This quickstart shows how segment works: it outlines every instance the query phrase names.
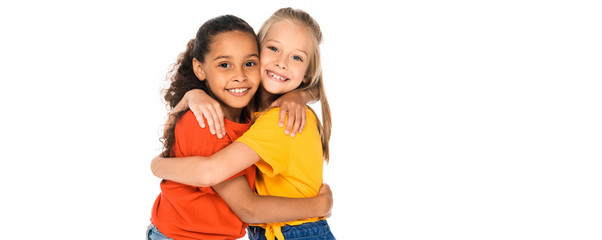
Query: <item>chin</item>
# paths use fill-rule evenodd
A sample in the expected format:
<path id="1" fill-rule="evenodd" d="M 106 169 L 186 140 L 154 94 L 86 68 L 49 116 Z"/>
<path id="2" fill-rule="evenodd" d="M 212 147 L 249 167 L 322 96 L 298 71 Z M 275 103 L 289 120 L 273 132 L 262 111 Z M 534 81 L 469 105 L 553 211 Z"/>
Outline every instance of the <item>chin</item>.
<path id="1" fill-rule="evenodd" d="M 245 108 L 248 104 L 248 102 L 244 104 L 234 104 L 228 105 L 232 108 L 239 109 Z"/>
<path id="2" fill-rule="evenodd" d="M 268 92 L 272 94 L 284 94 L 288 92 L 289 91 L 286 91 L 280 88 L 279 89 L 271 88 L 268 86 L 267 87 L 266 85 L 265 90 Z"/>

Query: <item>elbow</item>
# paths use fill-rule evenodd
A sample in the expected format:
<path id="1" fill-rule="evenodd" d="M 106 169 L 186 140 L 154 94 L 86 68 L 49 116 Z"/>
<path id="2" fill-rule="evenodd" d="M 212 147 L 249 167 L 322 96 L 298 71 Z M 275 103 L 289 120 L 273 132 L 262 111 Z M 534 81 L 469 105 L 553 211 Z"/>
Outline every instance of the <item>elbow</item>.
<path id="1" fill-rule="evenodd" d="M 158 161 L 159 156 L 158 156 L 154 158 L 153 159 L 151 162 L 151 166 L 150 164 L 152 174 L 157 177 L 161 178 L 160 173 L 159 174 L 157 165 L 159 160 Z"/>
<path id="2" fill-rule="evenodd" d="M 216 182 L 217 176 L 217 171 L 213 171 L 211 166 L 210 166 L 206 164 L 196 164 L 191 167 L 195 168 L 192 171 L 192 176 L 194 176 L 194 182 L 192 185 L 199 187 L 210 187 L 219 183 L 221 182 L 217 181 Z"/>
<path id="3" fill-rule="evenodd" d="M 247 206 L 242 208 L 235 211 L 236 214 L 243 222 L 251 224 L 262 223 L 259 219 L 259 215 L 253 207 L 249 207 Z"/>
<path id="4" fill-rule="evenodd" d="M 196 180 L 193 185 L 199 187 L 210 187 L 217 184 L 217 182 L 213 181 L 212 182 L 213 178 L 209 173 L 202 171 L 201 172 L 200 171 L 195 179 L 197 179 Z"/>
<path id="5" fill-rule="evenodd" d="M 251 224 L 261 223 L 265 223 L 265 219 L 262 220 L 260 215 L 261 213 L 257 204 L 255 204 L 258 199 L 254 198 L 247 198 L 246 196 L 242 196 L 234 203 L 229 203 L 229 205 L 232 210 L 243 222 Z"/>

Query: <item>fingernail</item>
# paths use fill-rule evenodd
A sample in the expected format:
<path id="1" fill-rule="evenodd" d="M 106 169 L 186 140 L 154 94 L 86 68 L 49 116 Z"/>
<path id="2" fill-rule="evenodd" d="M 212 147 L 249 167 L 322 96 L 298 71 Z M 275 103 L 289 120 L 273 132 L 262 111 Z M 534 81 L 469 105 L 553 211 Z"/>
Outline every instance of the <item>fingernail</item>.
<path id="1" fill-rule="evenodd" d="M 290 132 L 287 130 L 285 130 L 285 135 L 288 135 Z"/>
<path id="2" fill-rule="evenodd" d="M 295 135 L 295 133 L 293 133 L 292 132 L 291 137 L 294 137 Z"/>
<path id="3" fill-rule="evenodd" d="M 283 127 L 283 123 L 281 121 L 279 124 L 279 127 Z"/>

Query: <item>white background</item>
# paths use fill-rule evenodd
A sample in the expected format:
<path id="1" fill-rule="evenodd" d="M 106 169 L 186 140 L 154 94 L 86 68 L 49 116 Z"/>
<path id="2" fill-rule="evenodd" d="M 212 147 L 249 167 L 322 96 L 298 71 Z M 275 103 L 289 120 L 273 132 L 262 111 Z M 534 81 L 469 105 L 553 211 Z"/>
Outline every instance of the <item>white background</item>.
<path id="1" fill-rule="evenodd" d="M 338 239 L 602 239 L 602 7 L 595 1 L 411 1 L 389 2 L 373 0 L 360 2 L 304 1 L 171 1 L 158 2 L 95 1 L 3 1 L 0 5 L 1 152 L 0 159 L 0 236 L 5 239 L 142 239 L 154 200 L 159 192 L 159 180 L 150 174 L 149 161 L 160 152 L 159 134 L 166 110 L 159 96 L 168 69 L 204 20 L 223 14 L 234 14 L 248 21 L 255 29 L 278 8 L 288 6 L 307 10 L 320 23 L 325 37 L 322 49 L 325 81 L 334 119 L 330 162 L 324 173 L 335 194 L 334 214 L 328 221 Z"/>

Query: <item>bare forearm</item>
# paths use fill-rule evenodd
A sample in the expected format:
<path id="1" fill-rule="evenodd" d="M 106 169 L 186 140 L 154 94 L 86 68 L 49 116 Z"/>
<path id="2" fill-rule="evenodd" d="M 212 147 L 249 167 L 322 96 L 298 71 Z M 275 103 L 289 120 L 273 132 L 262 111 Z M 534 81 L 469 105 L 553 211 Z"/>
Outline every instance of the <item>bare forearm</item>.
<path id="1" fill-rule="evenodd" d="M 202 157 L 196 157 L 176 158 L 178 159 L 170 158 L 155 157 L 151 163 L 151 169 L 154 175 L 160 178 L 177 182 L 189 185 L 203 187 L 210 186 L 214 183 L 210 181 L 211 176 L 209 172 L 204 170 L 210 169 L 207 166 L 203 167 L 203 163 L 207 164 L 209 162 L 203 161 Z"/>
<path id="2" fill-rule="evenodd" d="M 329 188 L 321 188 L 318 196 L 310 198 L 289 198 L 270 196 L 259 196 L 253 192 L 243 175 L 238 177 L 218 184 L 212 187 L 236 214 L 243 221 L 249 223 L 260 223 L 283 222 L 314 217 L 328 216 L 332 207 L 332 194 Z"/>
<path id="3" fill-rule="evenodd" d="M 190 91 L 186 93 L 183 97 L 170 112 L 173 114 L 183 111 L 184 111 L 189 109 L 188 102 L 188 93 L 194 90 L 190 90 Z"/>
<path id="4" fill-rule="evenodd" d="M 193 186 L 204 187 L 212 186 L 222 182 L 230 177 L 256 163 L 260 158 L 253 149 L 242 143 L 235 142 L 209 157 L 204 157 L 196 156 L 192 157 L 170 158 L 155 157 L 151 163 L 151 169 L 154 175 L 160 178 L 177 182 Z"/>
<path id="5" fill-rule="evenodd" d="M 328 207 L 324 198 L 320 196 L 309 198 L 289 198 L 270 196 L 263 196 L 255 195 L 251 201 L 251 208 L 245 217 L 245 222 L 252 223 L 262 223 L 283 222 L 314 217 L 318 217 L 325 216 L 328 212 Z"/>
<path id="6" fill-rule="evenodd" d="M 315 102 L 319 100 L 319 91 L 317 87 L 314 87 L 301 91 L 300 92 L 304 99 L 306 103 L 310 103 Z"/>

